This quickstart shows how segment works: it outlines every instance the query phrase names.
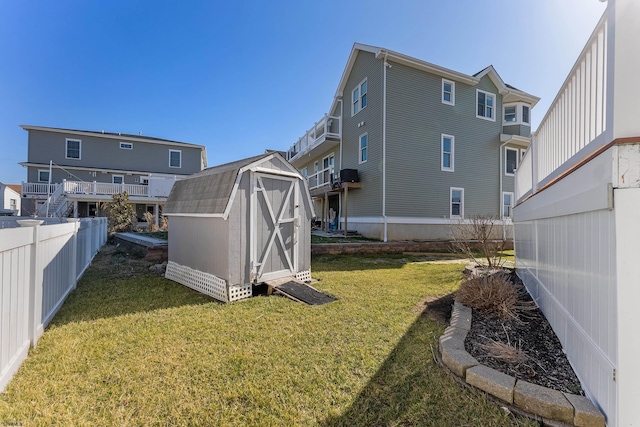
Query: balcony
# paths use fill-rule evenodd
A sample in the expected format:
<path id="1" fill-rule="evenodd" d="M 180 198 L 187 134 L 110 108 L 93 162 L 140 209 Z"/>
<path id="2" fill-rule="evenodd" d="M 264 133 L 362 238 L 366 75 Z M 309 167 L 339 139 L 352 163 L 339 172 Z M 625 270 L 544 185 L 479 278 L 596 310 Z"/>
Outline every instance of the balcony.
<path id="1" fill-rule="evenodd" d="M 46 199 L 48 195 L 56 193 L 59 188 L 60 192 L 69 198 L 76 199 L 110 199 L 112 195 L 127 192 L 131 200 L 150 200 L 163 199 L 167 197 L 176 179 L 153 177 L 149 177 L 148 185 L 136 184 L 119 184 L 99 182 L 67 181 L 66 180 L 61 183 L 22 183 L 22 195 L 26 198 Z"/>
<path id="2" fill-rule="evenodd" d="M 340 117 L 330 116 L 326 115 L 318 122 L 299 139 L 287 152 L 287 158 L 294 166 L 298 167 L 304 164 L 303 157 L 312 158 L 318 156 L 332 147 L 340 144 L 342 130 Z"/>

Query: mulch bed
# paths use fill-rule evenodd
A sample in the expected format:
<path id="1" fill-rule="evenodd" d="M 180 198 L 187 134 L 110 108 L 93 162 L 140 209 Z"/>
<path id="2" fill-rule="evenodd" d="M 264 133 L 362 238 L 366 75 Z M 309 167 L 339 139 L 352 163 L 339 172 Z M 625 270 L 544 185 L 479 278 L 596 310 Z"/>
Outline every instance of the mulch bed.
<path id="1" fill-rule="evenodd" d="M 540 309 L 537 308 L 520 313 L 521 320 L 502 320 L 494 318 L 488 318 L 473 310 L 472 325 L 465 342 L 466 351 L 483 364 L 521 380 L 556 390 L 575 394 L 584 395 L 580 383 L 566 357 L 559 341 Z M 490 344 L 495 341 L 507 343 L 521 350 L 526 356 L 525 361 L 517 364 L 509 363 L 491 356 L 483 346 Z M 517 290 L 521 300 L 531 304 L 532 300 L 521 281 L 513 272 L 509 277 Z"/>

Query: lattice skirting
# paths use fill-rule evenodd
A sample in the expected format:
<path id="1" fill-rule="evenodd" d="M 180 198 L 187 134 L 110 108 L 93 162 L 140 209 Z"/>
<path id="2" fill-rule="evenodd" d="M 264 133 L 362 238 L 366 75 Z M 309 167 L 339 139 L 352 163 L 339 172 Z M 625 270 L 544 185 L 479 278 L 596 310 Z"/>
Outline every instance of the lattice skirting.
<path id="1" fill-rule="evenodd" d="M 309 281 L 312 279 L 310 270 L 305 270 L 307 271 L 301 271 L 297 273 L 296 273 L 295 277 L 297 280 L 304 281 Z"/>
<path id="2" fill-rule="evenodd" d="M 234 285 L 228 286 L 226 281 L 214 275 L 200 271 L 169 261 L 166 270 L 165 277 L 219 300 L 225 302 L 229 302 L 253 296 L 252 295 L 252 289 L 251 285 Z"/>

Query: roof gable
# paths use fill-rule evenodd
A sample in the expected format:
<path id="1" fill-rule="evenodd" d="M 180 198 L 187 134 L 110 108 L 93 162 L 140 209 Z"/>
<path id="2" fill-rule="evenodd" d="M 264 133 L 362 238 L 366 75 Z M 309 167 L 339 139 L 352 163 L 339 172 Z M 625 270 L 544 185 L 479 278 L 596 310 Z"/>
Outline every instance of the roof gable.
<path id="1" fill-rule="evenodd" d="M 471 76 L 406 55 L 387 49 L 379 47 L 357 43 L 354 43 L 334 97 L 334 100 L 329 111 L 333 111 L 337 108 L 339 100 L 343 97 L 346 83 L 356 61 L 359 51 L 372 53 L 378 58 L 385 60 L 389 60 L 446 78 L 473 86 L 477 85 L 484 76 L 487 74 L 503 96 L 505 102 L 510 102 L 523 101 L 529 103 L 532 108 L 536 105 L 540 98 L 519 90 L 504 83 L 504 82 L 492 65 Z"/>

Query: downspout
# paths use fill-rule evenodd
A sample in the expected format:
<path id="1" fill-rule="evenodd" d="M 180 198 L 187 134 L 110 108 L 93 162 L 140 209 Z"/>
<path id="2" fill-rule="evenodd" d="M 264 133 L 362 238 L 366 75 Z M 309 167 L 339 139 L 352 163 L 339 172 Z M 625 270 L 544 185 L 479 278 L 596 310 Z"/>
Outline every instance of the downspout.
<path id="1" fill-rule="evenodd" d="M 382 204 L 383 230 L 383 241 L 388 242 L 388 227 L 386 211 L 386 91 L 387 71 L 387 67 L 390 67 L 387 61 L 388 52 L 385 52 L 383 63 L 383 91 L 382 114 Z"/>
<path id="2" fill-rule="evenodd" d="M 340 103 L 340 116 L 339 125 L 340 145 L 339 154 L 340 152 L 339 167 L 339 173 L 342 169 L 343 153 L 343 131 L 342 133 L 344 116 L 343 111 L 343 100 L 341 96 L 338 100 Z M 342 191 L 339 194 L 339 212 L 337 213 L 338 221 L 337 219 L 336 229 L 339 230 L 342 224 L 341 218 L 343 217 L 342 204 L 343 200 Z"/>
<path id="3" fill-rule="evenodd" d="M 499 149 L 500 151 L 500 159 L 499 164 L 500 162 L 499 181 L 499 216 L 502 220 L 503 240 L 506 240 L 506 236 L 505 219 L 503 215 L 503 208 L 502 210 L 503 204 L 503 176 L 504 172 L 503 167 L 503 154 L 504 148 L 508 142 L 508 141 L 501 144 Z"/>

